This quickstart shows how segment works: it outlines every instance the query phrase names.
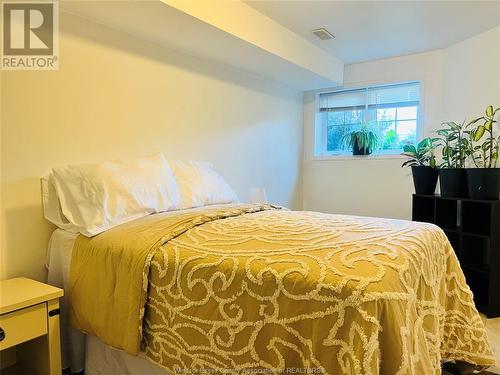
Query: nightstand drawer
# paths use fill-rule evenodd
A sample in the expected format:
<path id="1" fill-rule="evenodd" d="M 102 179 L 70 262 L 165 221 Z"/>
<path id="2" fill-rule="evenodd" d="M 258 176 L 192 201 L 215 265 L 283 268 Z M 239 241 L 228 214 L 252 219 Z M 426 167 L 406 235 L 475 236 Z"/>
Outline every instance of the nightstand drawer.
<path id="1" fill-rule="evenodd" d="M 45 302 L 40 304 L 36 305 L 9 313 L 0 316 L 0 327 L 3 331 L 4 337 L 2 341 L 0 341 L 0 350 L 2 350 L 43 335 L 47 334 L 47 310 Z"/>

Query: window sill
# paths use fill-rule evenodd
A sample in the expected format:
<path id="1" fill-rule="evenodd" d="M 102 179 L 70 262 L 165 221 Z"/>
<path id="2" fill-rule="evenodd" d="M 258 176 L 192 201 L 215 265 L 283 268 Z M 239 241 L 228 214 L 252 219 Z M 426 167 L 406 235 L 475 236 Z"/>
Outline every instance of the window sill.
<path id="1" fill-rule="evenodd" d="M 335 161 L 358 160 L 380 160 L 395 159 L 399 160 L 407 158 L 399 154 L 379 154 L 363 155 L 341 154 L 333 154 L 331 155 L 322 155 L 314 156 L 309 160 L 316 161 Z"/>

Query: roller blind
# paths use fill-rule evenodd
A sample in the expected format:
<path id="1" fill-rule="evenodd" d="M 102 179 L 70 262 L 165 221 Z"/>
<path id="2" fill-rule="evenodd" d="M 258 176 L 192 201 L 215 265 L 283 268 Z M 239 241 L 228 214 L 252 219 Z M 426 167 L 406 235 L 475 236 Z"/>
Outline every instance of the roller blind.
<path id="1" fill-rule="evenodd" d="M 366 89 L 359 89 L 357 90 L 349 90 L 330 93 L 324 94 L 320 94 L 320 111 L 341 111 L 357 109 L 365 109 L 366 103 Z"/>
<path id="2" fill-rule="evenodd" d="M 419 91 L 419 82 L 405 83 L 371 87 L 361 89 L 347 90 L 325 93 L 319 95 L 319 108 L 320 112 L 330 111 L 337 112 L 356 110 L 384 108 L 392 108 L 418 105 L 420 100 Z"/>

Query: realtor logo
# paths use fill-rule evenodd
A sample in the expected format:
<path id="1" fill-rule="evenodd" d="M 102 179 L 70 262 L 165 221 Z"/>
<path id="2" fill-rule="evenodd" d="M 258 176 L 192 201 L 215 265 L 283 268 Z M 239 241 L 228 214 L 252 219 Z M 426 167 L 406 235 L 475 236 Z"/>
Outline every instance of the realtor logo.
<path id="1" fill-rule="evenodd" d="M 7 70 L 58 70 L 58 2 L 46 1 L 16 1 L 14 2 L 2 2 L 2 45 L 1 68 Z"/>

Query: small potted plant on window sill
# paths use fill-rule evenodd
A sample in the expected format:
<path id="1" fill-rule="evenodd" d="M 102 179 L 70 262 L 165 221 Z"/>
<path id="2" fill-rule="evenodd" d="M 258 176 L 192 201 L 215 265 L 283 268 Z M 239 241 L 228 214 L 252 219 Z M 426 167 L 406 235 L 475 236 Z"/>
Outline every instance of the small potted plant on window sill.
<path id="1" fill-rule="evenodd" d="M 344 135 L 341 139 L 341 144 L 344 149 L 351 149 L 354 155 L 370 155 L 374 151 L 375 151 L 378 145 L 378 138 L 376 134 L 370 130 L 369 130 L 367 125 L 363 125 L 362 129 L 357 131 L 353 131 Z"/>
<path id="2" fill-rule="evenodd" d="M 474 120 L 469 125 L 480 123 L 477 127 L 466 132 L 469 136 L 469 149 L 471 158 L 476 168 L 468 168 L 467 173 L 469 184 L 469 194 L 471 198 L 476 199 L 495 200 L 499 199 L 500 193 L 500 168 L 497 168 L 500 144 L 500 136 L 495 136 L 495 129 L 498 122 L 495 118 L 500 111 L 500 108 L 495 109 L 490 104 L 485 111 L 485 115 Z M 481 143 L 479 143 L 486 135 L 486 139 Z"/>
<path id="3" fill-rule="evenodd" d="M 402 148 L 404 152 L 400 155 L 410 158 L 402 164 L 402 167 L 410 166 L 412 170 L 413 180 L 416 194 L 433 195 L 435 192 L 438 176 L 438 170 L 436 167 L 436 160 L 434 154 L 436 138 L 425 138 L 415 146 L 413 145 L 406 145 Z"/>
<path id="4" fill-rule="evenodd" d="M 466 170 L 464 169 L 466 160 L 469 154 L 469 142 L 465 133 L 465 121 L 460 124 L 455 122 L 445 122 L 442 129 L 437 130 L 442 149 L 442 162 L 440 165 L 439 174 L 440 188 L 441 196 L 445 197 L 464 198 L 468 198 L 468 187 Z"/>

